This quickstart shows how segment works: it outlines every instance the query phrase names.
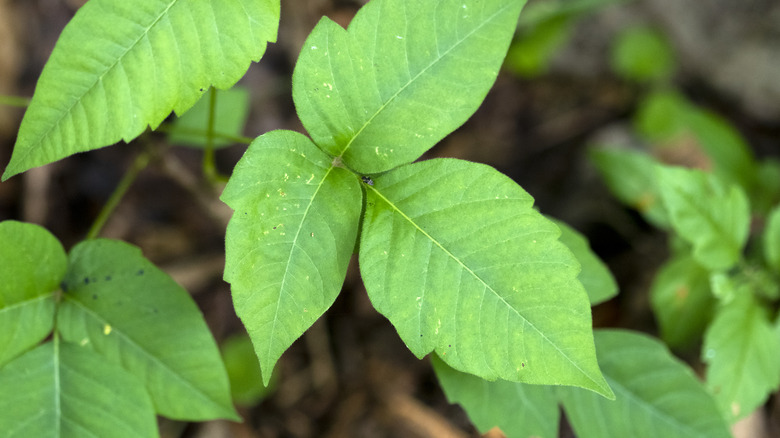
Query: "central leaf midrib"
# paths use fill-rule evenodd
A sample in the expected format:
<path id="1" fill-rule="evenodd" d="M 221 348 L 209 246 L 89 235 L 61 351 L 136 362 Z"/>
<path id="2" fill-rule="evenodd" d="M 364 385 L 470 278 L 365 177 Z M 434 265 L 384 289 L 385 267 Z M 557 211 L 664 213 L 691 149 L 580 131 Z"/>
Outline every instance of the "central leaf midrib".
<path id="1" fill-rule="evenodd" d="M 416 224 L 414 220 L 403 212 L 400 208 L 383 195 L 374 187 L 368 186 L 367 189 L 373 191 L 376 195 L 413 226 L 417 231 L 421 233 L 444 252 L 483 285 L 485 289 L 491 292 L 515 314 L 525 323 L 541 336 L 543 340 L 553 347 L 587 378 L 599 387 L 601 387 L 595 380 L 563 351 L 550 339 L 524 316 L 520 314 L 518 310 L 513 307 L 494 289 L 469 267 L 462 261 L 447 249 L 436 239 Z"/>
<path id="2" fill-rule="evenodd" d="M 144 347 L 136 342 L 123 331 L 120 327 L 118 330 L 112 330 L 112 333 L 115 333 L 126 341 L 127 344 L 134 347 L 152 362 L 158 364 L 159 368 L 166 371 L 166 374 L 172 375 L 175 379 L 201 396 L 205 400 L 220 407 L 220 410 L 224 410 L 222 406 L 205 393 L 198 387 L 175 371 L 170 365 L 161 360 L 151 352 L 147 351 Z M 116 327 L 83 303 L 75 298 L 71 298 L 66 300 L 71 302 L 83 311 L 85 314 L 90 316 L 99 323 L 113 327 Z M 144 378 L 145 387 L 147 382 Z"/>
<path id="3" fill-rule="evenodd" d="M 285 284 L 290 270 L 289 268 L 303 225 L 320 190 L 323 186 L 326 179 L 334 168 L 331 164 L 319 182 L 316 189 L 312 195 L 309 202 L 304 211 L 299 225 L 297 228 L 287 260 L 285 264 L 285 271 L 280 283 L 279 291 L 279 295 L 270 332 L 265 361 L 269 361 L 272 355 L 272 349 L 276 338 L 275 334 L 275 330 L 279 317 L 279 311 L 282 300 L 282 293 L 285 289 Z"/>
<path id="4" fill-rule="evenodd" d="M 478 31 L 491 22 L 501 13 L 511 5 L 508 1 L 506 6 L 497 10 L 494 14 L 490 16 L 459 40 L 458 40 L 449 48 L 435 59 L 407 82 L 402 86 L 367 119 L 360 128 L 344 147 L 338 155 L 339 157 L 343 157 L 355 141 L 379 114 L 393 102 L 404 91 L 421 76 L 426 73 L 465 41 Z M 335 80 L 333 77 L 333 69 L 331 66 L 331 77 Z M 345 37 L 350 38 L 349 33 Z"/>

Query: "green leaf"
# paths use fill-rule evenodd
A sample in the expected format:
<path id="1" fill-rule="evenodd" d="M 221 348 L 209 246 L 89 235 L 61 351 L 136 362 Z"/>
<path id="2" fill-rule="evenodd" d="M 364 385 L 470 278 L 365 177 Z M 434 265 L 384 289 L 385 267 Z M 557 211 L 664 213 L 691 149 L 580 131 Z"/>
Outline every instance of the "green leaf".
<path id="1" fill-rule="evenodd" d="M 169 418 L 195 420 L 218 418 L 239 419 L 232 406 L 227 376 L 215 342 L 199 310 L 187 292 L 142 256 L 139 249 L 123 242 L 98 239 L 80 243 L 70 252 L 68 273 L 63 283 L 65 291 L 58 313 L 57 328 L 65 340 L 94 349 L 110 362 L 121 366 L 144 382 L 157 412 Z"/>
<path id="2" fill-rule="evenodd" d="M 618 291 L 618 286 L 614 278 L 608 268 L 591 249 L 587 239 L 581 234 L 571 227 L 561 221 L 552 220 L 560 228 L 561 232 L 559 240 L 571 250 L 583 268 L 578 277 L 588 294 L 591 306 L 594 306 L 608 300 L 617 295 Z"/>
<path id="3" fill-rule="evenodd" d="M 513 34 L 524 0 L 373 0 L 360 9 L 346 30 L 326 18 L 320 21 L 304 44 L 293 75 L 293 96 L 300 119 L 316 144 L 331 155 L 342 157 L 345 164 L 357 172 L 373 174 L 413 161 L 468 119 L 480 105 L 496 78 Z"/>
<path id="4" fill-rule="evenodd" d="M 770 213 L 768 217 L 763 235 L 763 242 L 764 256 L 767 266 L 775 272 L 775 273 L 780 274 L 780 206 L 776 206 Z"/>
<path id="5" fill-rule="evenodd" d="M 335 167 L 330 158 L 303 135 L 289 131 L 273 131 L 255 139 L 239 162 L 222 196 L 222 200 L 235 210 L 227 229 L 225 280 L 231 283 L 234 305 L 252 340 L 259 358 L 265 385 L 269 381 L 275 364 L 283 352 L 331 306 L 341 289 L 356 240 L 362 200 L 360 185 L 356 176 L 341 167 Z"/>
<path id="6" fill-rule="evenodd" d="M 705 340 L 702 353 L 703 359 L 708 365 L 706 379 L 708 387 L 715 396 L 723 412 L 733 421 L 745 417 L 764 402 L 769 394 L 780 386 L 780 344 L 764 307 L 755 300 L 750 290 L 743 287 L 736 290 L 731 301 L 719 308 L 713 321 L 705 335 Z"/>
<path id="7" fill-rule="evenodd" d="M 359 254 L 360 268 L 369 297 L 377 310 L 389 319 L 412 352 L 419 358 L 434 350 L 450 367 L 490 380 L 500 379 L 540 384 L 577 385 L 610 397 L 611 393 L 600 374 L 592 345 L 590 308 L 585 291 L 577 279 L 581 267 L 572 253 L 557 240 L 560 232 L 557 226 L 533 209 L 533 198 L 510 179 L 488 166 L 451 159 L 436 159 L 404 166 L 375 178 L 372 186 L 366 185 L 367 197 Z"/>
<path id="8" fill-rule="evenodd" d="M 627 30 L 619 35 L 611 52 L 611 64 L 613 69 L 624 78 L 641 82 L 645 82 L 666 79 L 673 73 L 675 66 L 674 54 L 670 45 L 663 35 L 651 29 L 642 27 L 634 27 Z"/>
<path id="9" fill-rule="evenodd" d="M 662 339 L 671 347 L 683 347 L 690 346 L 700 338 L 713 315 L 715 301 L 710 290 L 709 272 L 698 264 L 689 253 L 676 256 L 665 263 L 659 270 L 654 279 L 650 294 L 652 308 L 660 327 Z"/>
<path id="10" fill-rule="evenodd" d="M 593 148 L 590 153 L 590 158 L 596 166 L 608 188 L 617 199 L 640 212 L 647 221 L 660 228 L 668 228 L 669 220 L 660 197 L 656 181 L 655 168 L 659 165 L 653 158 L 645 154 L 624 149 L 608 148 Z"/>
<path id="11" fill-rule="evenodd" d="M 727 187 L 717 176 L 697 170 L 669 167 L 657 167 L 658 183 L 662 199 L 669 214 L 673 228 L 683 238 L 693 245 L 693 257 L 704 267 L 711 270 L 725 270 L 734 265 L 740 258 L 749 233 L 750 217 L 749 205 L 745 193 L 737 186 Z"/>
<path id="12" fill-rule="evenodd" d="M 90 350 L 62 342 L 55 337 L 54 341 L 42 345 L 28 352 L 0 369 L 0 430 L 5 438 L 72 438 L 95 437 L 130 438 L 151 438 L 159 436 L 151 400 L 139 381 L 119 367 L 107 362 Z"/>
<path id="13" fill-rule="evenodd" d="M 663 344 L 645 335 L 621 330 L 595 330 L 594 334 L 600 366 L 616 397 L 612 402 L 588 392 L 572 388 L 558 388 L 566 414 L 578 438 L 659 438 L 708 438 L 731 437 L 730 432 L 713 399 L 693 373 L 690 368 L 672 356 Z"/>
<path id="14" fill-rule="evenodd" d="M 459 372 L 446 365 L 438 356 L 432 355 L 431 360 L 438 379 L 450 403 L 457 403 L 461 405 L 480 432 L 484 434 L 494 427 L 499 427 L 507 437 L 520 437 L 557 438 L 560 415 L 555 394 L 549 387 L 497 380 L 492 382 L 467 374 Z"/>
<path id="15" fill-rule="evenodd" d="M 249 107 L 249 91 L 242 87 L 234 87 L 228 90 L 216 90 L 214 117 L 214 132 L 213 147 L 218 148 L 232 145 L 240 138 L 248 117 Z M 174 121 L 169 130 L 169 141 L 174 144 L 180 144 L 200 148 L 204 148 L 207 142 L 207 128 L 209 119 L 210 103 L 209 93 L 207 93 L 189 110 Z"/>
<path id="16" fill-rule="evenodd" d="M 280 9 L 279 0 L 91 0 L 82 7 L 63 31 L 39 79 L 34 96 L 22 122 L 12 158 L 3 176 L 3 180 L 33 167 L 43 165 L 76 153 L 134 139 L 149 126 L 154 129 L 173 111 L 180 115 L 190 108 L 210 85 L 220 88 L 229 88 L 243 76 L 252 61 L 259 61 L 268 41 L 275 41 Z"/>
<path id="17" fill-rule="evenodd" d="M 0 222 L 0 288 L 0 366 L 45 338 L 52 331 L 55 313 L 53 294 L 58 288 L 67 266 L 67 260 L 65 252 L 59 241 L 45 229 L 37 225 L 10 221 Z"/>

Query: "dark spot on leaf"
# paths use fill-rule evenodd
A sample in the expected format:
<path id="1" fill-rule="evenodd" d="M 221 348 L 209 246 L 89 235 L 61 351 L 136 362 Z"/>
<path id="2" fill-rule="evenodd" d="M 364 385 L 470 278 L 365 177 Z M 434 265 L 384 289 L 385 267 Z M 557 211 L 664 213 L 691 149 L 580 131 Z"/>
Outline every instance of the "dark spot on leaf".
<path id="1" fill-rule="evenodd" d="M 105 276 L 105 281 L 111 281 L 112 279 L 112 277 L 110 276 Z"/>
<path id="2" fill-rule="evenodd" d="M 98 298 L 97 294 L 93 294 L 92 297 L 93 300 L 96 300 Z"/>
<path id="3" fill-rule="evenodd" d="M 450 345 L 449 343 L 448 347 L 452 347 L 451 343 Z"/>
<path id="4" fill-rule="evenodd" d="M 60 287 L 63 292 L 68 292 L 68 287 L 67 283 L 63 281 L 63 282 L 60 283 Z"/>
<path id="5" fill-rule="evenodd" d="M 86 276 L 83 280 L 84 284 L 88 284 L 90 283 L 90 279 L 87 277 Z"/>
<path id="6" fill-rule="evenodd" d="M 277 227 L 275 226 L 273 227 L 274 231 Z"/>
<path id="7" fill-rule="evenodd" d="M 525 367 L 525 363 L 521 362 L 521 367 L 524 368 Z"/>
<path id="8" fill-rule="evenodd" d="M 136 274 L 136 275 L 140 276 L 144 274 L 144 270 L 143 269 L 139 269 Z"/>
<path id="9" fill-rule="evenodd" d="M 205 90 L 202 88 L 200 88 L 200 92 L 203 92 Z"/>

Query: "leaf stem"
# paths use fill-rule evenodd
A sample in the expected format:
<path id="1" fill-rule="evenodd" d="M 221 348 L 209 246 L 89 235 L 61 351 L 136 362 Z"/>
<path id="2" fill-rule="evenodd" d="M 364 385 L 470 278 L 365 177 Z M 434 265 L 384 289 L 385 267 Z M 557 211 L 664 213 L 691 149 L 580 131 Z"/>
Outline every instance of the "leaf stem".
<path id="1" fill-rule="evenodd" d="M 97 237 L 106 222 L 139 174 L 149 163 L 151 154 L 147 151 L 143 151 L 138 155 L 117 186 L 98 215 L 95 221 L 87 234 L 86 239 L 93 239 Z"/>
<path id="2" fill-rule="evenodd" d="M 30 100 L 29 98 L 13 96 L 0 95 L 0 105 L 5 105 L 23 108 L 29 107 Z"/>
<path id="3" fill-rule="evenodd" d="M 204 175 L 209 182 L 214 185 L 224 182 L 226 182 L 227 178 L 219 174 L 216 166 L 214 145 L 215 133 L 214 127 L 215 123 L 216 103 L 216 91 L 213 86 L 209 91 L 209 108 L 207 125 L 206 130 L 206 141 L 203 159 L 203 171 Z"/>

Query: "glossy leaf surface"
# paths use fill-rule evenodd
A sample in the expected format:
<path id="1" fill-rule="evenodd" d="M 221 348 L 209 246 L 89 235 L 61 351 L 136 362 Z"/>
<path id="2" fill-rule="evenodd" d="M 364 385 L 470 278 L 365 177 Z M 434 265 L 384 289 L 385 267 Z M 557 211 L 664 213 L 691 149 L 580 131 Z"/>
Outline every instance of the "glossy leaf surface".
<path id="1" fill-rule="evenodd" d="M 438 356 L 434 355 L 431 360 L 438 379 L 449 401 L 460 404 L 467 413 L 473 424 L 484 434 L 494 427 L 498 427 L 508 437 L 524 437 L 557 438 L 560 414 L 555 393 L 550 387 L 497 380 L 492 382 L 467 374 L 459 372 L 446 365 Z"/>
<path id="2" fill-rule="evenodd" d="M 333 165 L 332 159 L 301 134 L 289 131 L 273 131 L 256 139 L 238 163 L 221 199 L 235 210 L 227 229 L 225 280 L 230 283 L 236 311 L 246 327 L 255 347 L 266 385 L 270 378 L 274 365 L 283 352 L 331 306 L 340 291 L 356 239 L 362 199 L 358 178 L 347 170 Z"/>
<path id="3" fill-rule="evenodd" d="M 170 418 L 196 420 L 219 418 L 238 419 L 231 402 L 227 376 L 215 342 L 199 310 L 187 292 L 142 256 L 137 248 L 122 242 L 103 239 L 81 242 L 70 252 L 68 273 L 62 285 L 66 291 L 58 312 L 57 328 L 65 340 L 95 350 L 109 362 L 123 367 L 146 385 L 158 413 Z"/>
<path id="4" fill-rule="evenodd" d="M 753 297 L 749 290 L 744 287 L 733 291 L 733 299 L 719 308 L 713 321 L 706 334 L 702 354 L 703 360 L 709 364 L 706 377 L 707 385 L 715 396 L 724 413 L 733 421 L 748 415 L 765 401 L 768 395 L 780 386 L 780 344 L 766 311 Z"/>
<path id="5" fill-rule="evenodd" d="M 362 173 L 378 173 L 412 161 L 466 121 L 479 106 L 495 80 L 513 35 L 524 0 L 373 0 L 361 8 L 346 31 L 328 18 L 321 20 L 305 42 L 293 76 L 293 95 L 299 117 L 316 144 L 333 156 L 340 156 L 348 167 Z"/>
<path id="6" fill-rule="evenodd" d="M 452 368 L 491 380 L 498 378 L 529 383 L 578 385 L 610 397 L 611 393 L 599 372 L 592 344 L 590 311 L 587 296 L 577 278 L 581 268 L 572 253 L 558 241 L 559 228 L 533 209 L 533 199 L 513 181 L 488 166 L 451 159 L 435 159 L 401 167 L 375 178 L 372 186 L 366 185 L 367 197 L 359 254 L 360 268 L 369 297 L 378 311 L 388 317 L 410 350 L 419 357 L 434 351 Z"/>
<path id="7" fill-rule="evenodd" d="M 591 393 L 574 388 L 558 388 L 567 416 L 579 438 L 622 438 L 626 437 L 645 438 L 727 438 L 731 436 L 727 426 L 712 397 L 688 367 L 670 354 L 663 344 L 647 336 L 620 330 L 596 330 L 594 334 L 600 364 L 607 380 L 615 392 L 616 400 L 610 401 Z"/>
<path id="8" fill-rule="evenodd" d="M 3 180 L 33 167 L 43 165 L 76 153 L 134 139 L 149 126 L 154 129 L 173 111 L 180 115 L 193 105 L 208 87 L 229 88 L 243 76 L 252 61 L 258 61 L 264 53 L 267 41 L 275 41 L 279 18 L 279 0 L 91 0 L 82 7 L 63 31 L 39 79 L 34 96 L 22 122 L 12 158 L 3 176 Z"/>
<path id="9" fill-rule="evenodd" d="M 54 293 L 59 287 L 67 266 L 67 260 L 65 252 L 59 241 L 45 229 L 37 225 L 11 221 L 2 221 L 0 228 L 0 366 L 25 350 L 32 347 L 47 336 L 53 328 L 54 316 Z"/>
<path id="10" fill-rule="evenodd" d="M 721 270 L 730 268 L 741 258 L 742 250 L 747 240 L 750 222 L 750 214 L 748 202 L 745 193 L 737 186 L 726 187 L 717 176 L 697 170 L 672 167 L 657 167 L 659 189 L 665 206 L 669 213 L 672 225 L 679 236 L 693 245 L 693 257 L 703 266 L 712 270 Z"/>
<path id="11" fill-rule="evenodd" d="M 159 436 L 153 407 L 148 395 L 140 381 L 88 349 L 65 343 L 56 339 L 32 350 L 0 369 L 0 430 L 5 438 L 72 438 L 95 437 L 130 438 L 153 438 Z"/>

